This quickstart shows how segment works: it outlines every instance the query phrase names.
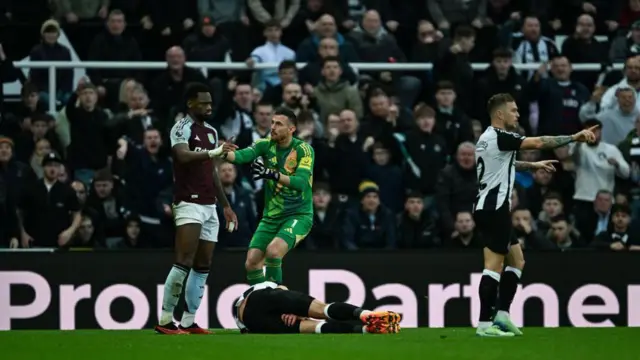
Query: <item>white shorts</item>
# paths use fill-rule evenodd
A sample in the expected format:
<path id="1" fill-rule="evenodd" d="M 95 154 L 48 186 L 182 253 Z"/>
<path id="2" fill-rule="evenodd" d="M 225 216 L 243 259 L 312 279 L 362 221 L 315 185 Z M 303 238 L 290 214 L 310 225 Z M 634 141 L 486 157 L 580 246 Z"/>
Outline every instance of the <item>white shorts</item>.
<path id="1" fill-rule="evenodd" d="M 202 226 L 201 230 L 200 239 L 207 241 L 218 242 L 219 222 L 215 204 L 209 205 L 205 205 L 181 201 L 181 202 L 173 206 L 174 220 L 176 226 L 180 226 L 188 224 L 199 224 Z"/>

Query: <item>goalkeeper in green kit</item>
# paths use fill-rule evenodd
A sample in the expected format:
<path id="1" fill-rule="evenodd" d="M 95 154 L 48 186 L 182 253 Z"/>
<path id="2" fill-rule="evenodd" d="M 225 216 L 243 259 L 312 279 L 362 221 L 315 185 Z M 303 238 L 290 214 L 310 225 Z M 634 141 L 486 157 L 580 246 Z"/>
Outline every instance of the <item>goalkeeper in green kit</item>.
<path id="1" fill-rule="evenodd" d="M 314 154 L 312 147 L 303 141 L 293 137 L 297 123 L 295 114 L 288 109 L 281 108 L 275 110 L 272 120 L 271 137 L 258 140 L 250 147 L 239 150 L 232 143 L 225 143 L 216 150 L 219 157 L 235 164 L 242 164 L 253 162 L 251 169 L 254 179 L 265 179 L 265 203 L 263 216 L 249 245 L 245 266 L 248 283 L 252 285 L 268 281 L 282 284 L 282 258 L 309 234 L 313 224 L 313 210 L 312 193 Z M 262 270 L 266 264 L 266 275 Z"/>

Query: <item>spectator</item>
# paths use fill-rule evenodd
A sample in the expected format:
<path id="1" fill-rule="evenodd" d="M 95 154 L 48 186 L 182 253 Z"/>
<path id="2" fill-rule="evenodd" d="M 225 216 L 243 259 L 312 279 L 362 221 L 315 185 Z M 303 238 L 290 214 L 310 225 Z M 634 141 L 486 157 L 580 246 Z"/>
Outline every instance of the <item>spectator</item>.
<path id="1" fill-rule="evenodd" d="M 596 119 L 602 123 L 602 141 L 606 143 L 616 145 L 623 141 L 634 128 L 636 120 L 640 114 L 640 110 L 636 107 L 637 96 L 634 89 L 629 88 L 619 87 L 615 94 L 618 106 L 604 110 L 598 113 L 596 111 L 599 102 L 598 96 L 603 93 L 600 89 L 596 89 L 589 102 L 585 103 L 580 109 L 580 118 L 583 122 L 592 119 Z"/>
<path id="2" fill-rule="evenodd" d="M 182 46 L 186 54 L 186 58 L 190 61 L 211 62 L 224 62 L 226 57 L 230 50 L 231 46 L 228 39 L 218 31 L 211 15 L 202 15 L 200 23 L 200 30 L 191 34 L 185 38 Z M 214 78 L 226 80 L 227 76 L 226 72 L 222 70 L 209 70 L 209 78 Z M 178 63 L 178 57 L 174 60 Z"/>
<path id="3" fill-rule="evenodd" d="M 277 85 L 273 85 L 267 84 L 262 97 L 262 101 L 270 104 L 275 107 L 280 105 L 283 100 L 283 89 L 288 85 L 295 82 L 298 74 L 296 63 L 292 60 L 285 60 L 280 63 L 278 69 L 278 76 L 279 80 Z"/>
<path id="4" fill-rule="evenodd" d="M 91 186 L 91 190 L 87 199 L 87 207 L 94 210 L 98 215 L 97 222 L 93 225 L 98 228 L 101 234 L 104 234 L 107 247 L 113 242 L 124 236 L 123 230 L 125 229 L 125 219 L 130 213 L 130 208 L 126 200 L 124 183 L 119 179 L 114 177 L 108 169 L 103 169 L 96 172 Z"/>
<path id="5" fill-rule="evenodd" d="M 455 161 L 441 170 L 438 176 L 436 188 L 435 203 L 437 207 L 443 238 L 451 238 L 455 233 L 455 215 L 462 212 L 471 212 L 475 203 L 477 192 L 477 181 L 475 163 L 475 146 L 469 142 L 465 142 L 458 146 L 456 154 Z"/>
<path id="6" fill-rule="evenodd" d="M 584 244 L 580 238 L 576 236 L 573 231 L 573 226 L 568 221 L 566 217 L 562 215 L 559 215 L 550 219 L 551 227 L 547 235 L 547 239 L 553 243 L 558 250 L 566 250 L 584 247 Z"/>
<path id="7" fill-rule="evenodd" d="M 528 87 L 526 82 L 517 72 L 513 66 L 513 53 L 510 49 L 500 48 L 493 52 L 493 59 L 491 65 L 478 80 L 478 86 L 475 93 L 476 103 L 474 111 L 474 116 L 481 121 L 483 128 L 490 125 L 489 114 L 487 110 L 487 104 L 490 97 L 498 93 L 509 93 L 516 101 L 520 115 L 519 124 L 524 127 L 527 133 L 531 133 L 528 124 L 529 100 L 527 92 Z"/>
<path id="8" fill-rule="evenodd" d="M 93 171 L 107 167 L 107 158 L 114 146 L 112 136 L 107 126 L 108 115 L 101 108 L 97 107 L 97 88 L 92 84 L 81 81 L 76 91 L 69 100 L 65 109 L 66 116 L 69 122 L 70 143 L 67 149 L 69 166 L 73 169 L 75 178 L 88 184 L 93 177 Z"/>
<path id="9" fill-rule="evenodd" d="M 563 198 L 560 193 L 551 191 L 545 194 L 542 203 L 541 211 L 537 215 L 533 213 L 536 218 L 537 218 L 535 226 L 540 233 L 546 234 L 551 227 L 551 219 L 559 215 L 565 215 L 569 224 L 574 226 L 572 230 L 576 236 L 580 235 L 579 231 L 575 228 L 575 219 L 572 215 L 565 212 L 565 203 Z"/>
<path id="10" fill-rule="evenodd" d="M 598 234 L 608 231 L 610 227 L 611 210 L 613 202 L 613 195 L 610 191 L 604 190 L 598 191 L 592 204 L 581 204 L 583 207 L 576 207 L 575 211 L 576 227 L 585 243 L 589 245 Z M 590 208 L 586 206 L 591 205 Z"/>
<path id="11" fill-rule="evenodd" d="M 94 221 L 91 217 L 87 216 L 83 216 L 78 229 L 71 241 L 60 247 L 69 248 L 93 248 L 98 246 L 100 242 L 100 235 L 95 226 Z"/>
<path id="12" fill-rule="evenodd" d="M 611 221 L 612 225 L 608 231 L 599 234 L 591 245 L 596 248 L 601 249 L 609 249 L 615 251 L 622 251 L 629 250 L 636 251 L 640 250 L 640 243 L 631 228 L 631 210 L 628 206 L 622 205 L 614 205 L 611 210 Z"/>
<path id="13" fill-rule="evenodd" d="M 540 20 L 536 17 L 532 15 L 528 15 L 523 19 L 521 32 L 517 33 L 513 33 L 512 37 L 511 46 L 514 51 L 514 63 L 518 64 L 541 63 L 546 63 L 560 53 L 559 52 L 554 42 L 550 39 L 541 35 L 541 29 Z M 535 71 L 528 71 L 525 76 L 528 81 L 535 75 Z"/>
<path id="14" fill-rule="evenodd" d="M 361 199 L 360 206 L 349 209 L 345 215 L 345 220 L 342 233 L 342 245 L 348 250 L 357 250 L 361 248 L 377 248 L 394 249 L 396 246 L 396 236 L 395 219 L 391 211 L 380 203 L 378 185 L 369 181 L 363 181 L 359 187 L 359 191 Z"/>
<path id="15" fill-rule="evenodd" d="M 74 44 L 74 48 L 82 60 L 86 59 L 92 38 L 97 32 L 97 24 L 104 22 L 108 18 L 109 0 L 89 0 L 87 1 L 55 1 L 57 8 L 57 15 L 64 25 L 65 32 L 69 38 L 70 42 Z"/>
<path id="16" fill-rule="evenodd" d="M 30 131 L 23 131 L 21 135 L 16 137 L 16 154 L 18 159 L 23 162 L 28 163 L 32 154 L 34 153 L 36 143 L 42 139 L 47 139 L 52 147 L 59 153 L 61 152 L 61 148 L 54 131 L 50 129 L 51 123 L 53 123 L 53 119 L 48 115 L 37 113 L 30 120 Z"/>
<path id="17" fill-rule="evenodd" d="M 212 23 L 216 24 L 216 28 L 229 40 L 231 49 L 231 57 L 233 61 L 243 61 L 248 57 L 251 50 L 249 47 L 248 28 L 250 21 L 247 15 L 245 2 L 221 0 L 200 0 L 198 3 L 198 12 L 201 17 L 208 14 L 212 15 Z"/>
<path id="18" fill-rule="evenodd" d="M 250 84 L 242 83 L 233 80 L 228 83 L 228 92 L 217 111 L 216 118 L 217 123 L 213 126 L 219 128 L 221 136 L 225 139 L 237 138 L 245 131 L 252 129 L 253 125 L 253 121 L 251 116 L 253 111 L 253 107 L 252 88 Z M 232 99 L 225 99 L 230 96 Z"/>
<path id="19" fill-rule="evenodd" d="M 640 56 L 634 56 L 626 60 L 624 70 L 624 78 L 618 83 L 608 88 L 602 96 L 600 104 L 600 112 L 616 106 L 617 102 L 616 93 L 618 88 L 623 88 L 630 87 L 638 92 L 640 89 Z M 640 107 L 640 102 L 636 102 L 636 107 Z"/>
<path id="20" fill-rule="evenodd" d="M 191 1 L 167 1 L 160 3 L 153 0 L 142 0 L 142 8 L 145 15 L 143 18 L 143 25 L 150 29 L 154 29 L 156 34 L 161 36 L 160 45 L 166 46 L 170 44 L 174 44 L 196 26 L 194 19 L 197 19 L 197 6 L 195 2 Z"/>
<path id="21" fill-rule="evenodd" d="M 619 149 L 615 146 L 601 141 L 601 132 L 602 124 L 597 120 L 591 120 L 584 123 L 587 128 L 598 124 L 599 128 L 594 130 L 596 137 L 596 142 L 589 144 L 571 144 L 570 153 L 576 159 L 575 193 L 573 197 L 577 212 L 575 217 L 580 218 L 577 214 L 584 211 L 590 212 L 592 208 L 592 203 L 596 198 L 596 193 L 601 190 L 605 190 L 613 194 L 616 176 L 626 180 L 630 174 L 630 168 Z M 582 236 L 587 236 L 583 232 Z"/>
<path id="22" fill-rule="evenodd" d="M 282 31 L 281 23 L 276 20 L 271 20 L 265 24 L 264 35 L 267 41 L 265 44 L 256 48 L 251 52 L 251 56 L 246 61 L 248 67 L 252 68 L 257 63 L 281 63 L 282 61 L 295 60 L 295 52 L 281 43 Z M 256 87 L 263 92 L 266 86 L 275 86 L 279 85 L 280 79 L 276 69 L 264 69 L 255 71 L 258 79 Z"/>
<path id="23" fill-rule="evenodd" d="M 133 144 L 139 145 L 143 144 L 144 134 L 147 129 L 154 128 L 167 128 L 167 126 L 162 126 L 157 118 L 153 115 L 153 110 L 148 107 L 149 103 L 149 99 L 146 91 L 143 87 L 139 86 L 132 91 L 131 96 L 128 102 L 128 111 L 116 115 L 109 123 L 114 127 L 114 132 L 113 136 L 117 138 L 124 137 L 130 140 Z"/>
<path id="24" fill-rule="evenodd" d="M 0 135 L 0 182 L 2 182 L 7 189 L 11 189 L 11 193 L 13 193 L 16 203 L 20 200 L 24 189 L 37 180 L 37 178 L 30 166 L 16 159 L 14 155 L 14 143 L 10 138 Z"/>
<path id="25" fill-rule="evenodd" d="M 453 83 L 453 89 L 458 96 L 458 106 L 468 113 L 473 112 L 473 100 L 471 88 L 469 86 L 473 81 L 474 75 L 469 58 L 469 53 L 474 49 L 476 33 L 473 28 L 466 26 L 459 26 L 455 31 L 452 41 L 443 43 L 444 49 L 434 65 L 434 79 L 436 82 L 447 81 Z"/>
<path id="26" fill-rule="evenodd" d="M 368 100 L 368 115 L 364 117 L 362 129 L 363 133 L 375 140 L 380 141 L 391 151 L 393 156 L 396 157 L 396 141 L 394 137 L 394 133 L 410 130 L 413 126 L 410 115 L 403 111 L 404 108 L 400 107 L 393 103 L 391 98 L 381 89 L 373 89 L 370 93 Z"/>
<path id="27" fill-rule="evenodd" d="M 34 151 L 30 158 L 30 164 L 31 168 L 34 172 L 38 179 L 42 179 L 44 175 L 44 170 L 42 166 L 42 162 L 47 155 L 52 152 L 51 145 L 48 140 L 43 138 L 36 142 Z"/>
<path id="28" fill-rule="evenodd" d="M 292 111 L 298 116 L 300 116 L 302 112 L 306 113 L 312 117 L 312 121 L 316 122 L 316 132 L 312 135 L 317 135 L 322 136 L 324 130 L 322 124 L 318 119 L 318 115 L 310 109 L 311 103 L 308 96 L 304 94 L 300 85 L 296 83 L 289 83 L 284 89 L 282 98 L 283 102 L 280 106 L 287 108 Z"/>
<path id="29" fill-rule="evenodd" d="M 21 196 L 19 207 L 22 215 L 21 222 L 21 246 L 25 248 L 33 246 L 40 247 L 65 247 L 72 241 L 74 234 L 81 224 L 80 210 L 75 193 L 71 187 L 58 181 L 58 174 L 62 161 L 55 154 L 50 153 L 43 161 L 42 165 L 45 170 L 43 179 L 29 184 Z"/>
<path id="30" fill-rule="evenodd" d="M 256 228 L 256 210 L 251 198 L 251 194 L 247 190 L 236 184 L 237 174 L 235 165 L 228 163 L 223 163 L 218 166 L 218 172 L 224 192 L 233 210 L 236 214 L 240 225 L 235 232 L 229 232 L 222 229 L 219 233 L 219 244 L 223 247 L 246 248 Z M 221 207 L 218 207 L 219 219 L 224 218 Z"/>
<path id="31" fill-rule="evenodd" d="M 623 62 L 630 57 L 640 55 L 640 20 L 637 20 L 631 25 L 630 30 L 626 35 L 621 35 L 614 39 L 609 52 L 609 57 L 611 62 Z"/>
<path id="32" fill-rule="evenodd" d="M 401 49 L 404 53 L 408 53 L 411 49 L 413 44 L 413 37 L 417 30 L 419 22 L 430 17 L 427 7 L 427 3 L 423 1 L 404 0 L 377 2 L 377 8 L 372 6 L 383 15 L 383 19 L 385 23 L 385 28 L 391 32 L 397 40 Z M 442 28 L 441 31 L 445 32 L 449 29 Z"/>
<path id="33" fill-rule="evenodd" d="M 452 154 L 459 145 L 464 142 L 473 140 L 473 135 L 470 120 L 464 111 L 460 107 L 456 105 L 457 95 L 454 84 L 447 81 L 442 81 L 437 84 L 436 95 L 436 120 L 435 131 L 443 137 L 445 141 L 447 154 Z"/>
<path id="34" fill-rule="evenodd" d="M 359 185 L 366 173 L 367 156 L 364 148 L 365 142 L 365 138 L 360 131 L 360 127 L 358 119 L 355 112 L 351 110 L 344 110 L 340 112 L 340 133 L 336 138 L 334 143 L 329 143 L 332 148 L 330 165 L 330 186 L 333 192 L 339 195 L 338 199 L 345 196 L 354 201 L 359 192 L 358 189 Z"/>
<path id="35" fill-rule="evenodd" d="M 271 118 L 274 110 L 272 104 L 265 102 L 260 102 L 255 107 L 253 113 L 254 125 L 251 129 L 247 129 L 241 133 L 239 135 L 235 142 L 241 149 L 249 146 L 256 141 L 269 136 L 271 132 Z"/>
<path id="36" fill-rule="evenodd" d="M 309 62 L 300 71 L 299 78 L 299 82 L 303 87 L 306 94 L 313 94 L 313 88 L 317 86 L 322 80 L 322 67 L 324 63 L 324 59 L 330 57 L 339 57 L 342 71 L 340 79 L 344 81 L 348 81 L 351 85 L 357 82 L 358 78 L 349 64 L 349 63 L 340 57 L 338 42 L 334 38 L 328 37 L 320 40 L 318 51 L 319 56 L 315 59 Z"/>
<path id="37" fill-rule="evenodd" d="M 423 195 L 417 192 L 410 192 L 407 196 L 404 205 L 404 211 L 398 216 L 398 248 L 402 249 L 439 247 L 441 243 L 438 233 L 435 221 L 424 208 Z"/>
<path id="38" fill-rule="evenodd" d="M 270 1 L 252 0 L 248 0 L 247 5 L 253 18 L 260 24 L 264 25 L 273 20 L 278 20 L 282 28 L 284 29 L 288 28 L 300 8 L 300 0 L 285 1 L 283 0 Z"/>
<path id="39" fill-rule="evenodd" d="M 97 35 L 92 41 L 88 57 L 89 61 L 109 61 L 132 62 L 140 61 L 142 57 L 138 43 L 134 38 L 130 37 L 124 33 L 126 26 L 125 17 L 121 10 L 113 10 L 109 14 L 106 24 L 106 30 Z M 98 94 L 101 98 L 107 96 L 107 103 L 109 107 L 114 107 L 117 103 L 118 91 L 121 83 L 125 78 L 136 77 L 137 72 L 129 69 L 122 68 L 120 69 L 88 69 L 87 73 L 91 79 L 92 83 L 96 85 Z"/>
<path id="40" fill-rule="evenodd" d="M 582 125 L 579 116 L 580 107 L 589 100 L 589 90 L 580 83 L 571 80 L 571 64 L 565 56 L 556 56 L 551 63 L 551 70 L 553 78 L 548 77 L 546 64 L 541 65 L 532 80 L 532 97 L 538 101 L 539 113 L 539 122 L 530 124 L 534 133 L 554 135 L 569 135 L 582 130 Z"/>
<path id="41" fill-rule="evenodd" d="M 165 124 L 165 128 L 168 129 L 173 125 L 171 121 L 182 109 L 183 105 L 182 102 L 186 85 L 193 82 L 206 83 L 205 78 L 200 71 L 186 66 L 185 63 L 185 53 L 182 48 L 175 46 L 167 50 L 166 55 L 167 69 L 157 76 L 152 82 L 150 89 L 153 110 L 155 115 Z M 221 82 L 217 81 L 219 86 L 213 94 L 218 100 L 218 105 L 222 97 L 216 95 L 216 91 L 219 95 L 223 89 Z"/>
<path id="42" fill-rule="evenodd" d="M 402 211 L 403 205 L 402 199 L 404 195 L 403 178 L 402 169 L 398 165 L 391 162 L 391 152 L 382 142 L 376 142 L 372 147 L 372 159 L 367 168 L 367 178 L 377 184 L 379 188 L 379 197 L 382 204 L 396 214 Z"/>
<path id="43" fill-rule="evenodd" d="M 632 217 L 635 223 L 640 217 L 640 157 L 638 156 L 640 152 L 636 149 L 640 148 L 640 117 L 638 117 L 635 122 L 635 127 L 619 145 L 619 148 L 627 163 L 629 163 L 630 169 L 630 175 L 628 181 L 621 184 L 624 188 L 625 192 L 630 195 L 630 205 L 632 212 Z"/>
<path id="44" fill-rule="evenodd" d="M 443 243 L 446 247 L 457 248 L 479 249 L 484 247 L 484 244 L 479 234 L 475 232 L 475 224 L 471 212 L 463 211 L 455 214 L 454 232 L 451 236 L 451 240 Z"/>
<path id="45" fill-rule="evenodd" d="M 418 25 L 417 32 L 417 37 L 412 46 L 411 51 L 407 54 L 410 62 L 415 63 L 432 63 L 436 62 L 443 45 L 441 43 L 444 37 L 443 33 L 435 28 L 431 22 L 425 20 L 421 20 Z M 412 73 L 424 84 L 432 78 L 432 71 L 417 71 Z"/>
<path id="46" fill-rule="evenodd" d="M 342 69 L 338 57 L 328 57 L 323 60 L 322 71 L 323 81 L 314 90 L 313 97 L 320 110 L 320 115 L 321 121 L 325 121 L 330 113 L 338 112 L 344 109 L 354 110 L 359 119 L 363 114 L 362 102 L 356 88 L 349 86 L 348 82 L 341 80 Z"/>
<path id="47" fill-rule="evenodd" d="M 448 153 L 446 144 L 442 136 L 434 132 L 435 118 L 435 113 L 433 109 L 427 106 L 421 106 L 414 112 L 415 128 L 407 132 L 404 144 L 404 149 L 403 154 L 405 158 L 406 165 L 405 170 L 406 187 L 412 190 L 421 192 L 425 197 L 425 208 L 430 211 L 434 205 L 434 198 L 438 177 L 438 171 L 443 168 L 446 164 Z"/>
<path id="48" fill-rule="evenodd" d="M 68 48 L 58 42 L 60 34 L 60 26 L 58 22 L 54 20 L 48 20 L 43 23 L 41 28 L 42 42 L 34 47 L 31 51 L 29 56 L 31 61 L 53 61 L 58 62 L 71 61 L 71 54 Z M 73 84 L 73 69 L 56 69 L 56 87 L 55 98 L 57 102 L 64 104 L 71 95 Z M 33 83 L 40 91 L 40 100 L 46 104 L 49 104 L 49 77 L 47 69 L 31 69 L 29 75 L 29 81 Z"/>
<path id="49" fill-rule="evenodd" d="M 14 82 L 19 79 L 20 75 L 21 75 L 20 71 L 15 68 L 12 61 L 8 61 L 6 54 L 3 47 L 0 42 L 0 120 L 2 120 L 0 123 L 0 130 L 4 130 L 5 125 L 4 102 L 4 84 Z"/>
<path id="50" fill-rule="evenodd" d="M 330 166 L 330 162 L 331 150 L 327 142 L 324 137 L 320 136 L 316 130 L 319 124 L 311 113 L 304 111 L 298 117 L 298 127 L 297 125 L 298 138 L 306 142 L 314 148 L 314 167 L 313 171 L 314 181 L 324 181 L 328 180 L 328 174 Z"/>
<path id="51" fill-rule="evenodd" d="M 8 247 L 14 249 L 20 247 L 20 229 L 18 215 L 17 200 L 5 178 L 3 169 L 0 166 L 0 248 Z M 0 152 L 2 152 L 2 141 L 0 137 Z"/>
<path id="52" fill-rule="evenodd" d="M 318 56 L 318 47 L 321 39 L 327 38 L 327 37 L 336 39 L 339 45 L 339 49 L 340 59 L 348 63 L 357 62 L 358 58 L 357 53 L 351 43 L 345 39 L 342 35 L 338 33 L 334 17 L 328 14 L 325 14 L 318 19 L 314 26 L 314 33 L 300 44 L 296 52 L 296 60 L 300 62 L 310 62 L 316 60 Z"/>
<path id="53" fill-rule="evenodd" d="M 118 148 L 113 166 L 121 177 L 126 181 L 125 196 L 130 207 L 143 218 L 145 225 L 154 226 L 163 216 L 156 206 L 159 197 L 164 190 L 172 186 L 173 176 L 172 161 L 166 151 L 162 151 L 163 142 L 160 131 L 150 127 L 144 133 L 144 140 L 142 145 L 138 145 L 124 138 L 118 139 Z"/>
<path id="54" fill-rule="evenodd" d="M 479 29 L 483 27 L 487 22 L 486 15 L 487 10 L 485 1 L 474 0 L 470 1 L 456 0 L 427 0 L 429 12 L 440 29 L 449 29 L 461 24 L 470 24 Z"/>
<path id="55" fill-rule="evenodd" d="M 519 243 L 523 249 L 538 250 L 552 250 L 556 247 L 546 237 L 535 229 L 532 215 L 528 208 L 516 208 L 512 213 L 512 222 L 514 234 L 518 240 Z"/>
<path id="56" fill-rule="evenodd" d="M 562 53 L 572 64 L 587 63 L 595 63 L 599 64 L 607 62 L 606 49 L 606 44 L 599 42 L 594 35 L 596 28 L 593 16 L 589 14 L 583 14 L 578 17 L 575 33 L 565 41 L 562 46 Z M 573 73 L 573 79 L 581 83 L 590 89 L 595 85 L 599 74 L 591 71 L 585 72 L 577 71 Z"/>
<path id="57" fill-rule="evenodd" d="M 382 26 L 380 15 L 376 10 L 369 10 L 364 14 L 361 25 L 356 27 L 350 34 L 356 44 L 356 49 L 360 61 L 371 63 L 402 63 L 407 61 L 406 56 L 398 46 L 393 36 L 388 33 Z M 414 103 L 421 88 L 421 83 L 417 78 L 409 76 L 400 76 L 401 72 L 381 71 L 375 72 L 361 72 L 360 77 L 367 76 L 387 86 L 396 89 L 403 106 L 407 107 L 411 107 Z"/>
<path id="58" fill-rule="evenodd" d="M 526 196 L 528 200 L 528 208 L 534 216 L 538 215 L 542 209 L 543 203 L 543 199 L 546 199 L 547 194 L 556 190 L 554 182 L 553 174 L 543 170 L 544 169 L 537 169 L 532 172 L 533 183 L 526 190 Z"/>
<path id="59" fill-rule="evenodd" d="M 27 82 L 22 86 L 21 93 L 21 102 L 18 108 L 15 112 L 18 122 L 23 130 L 29 130 L 31 126 L 31 120 L 34 116 L 38 116 L 46 113 L 47 111 L 45 103 L 40 100 L 40 91 L 34 84 Z"/>
<path id="60" fill-rule="evenodd" d="M 307 249 L 313 250 L 320 249 L 338 249 L 338 244 L 337 240 L 340 236 L 340 221 L 341 213 L 338 207 L 332 200 L 332 196 L 328 184 L 320 182 L 315 182 L 313 186 L 314 225 L 309 235 L 303 243 Z"/>
<path id="61" fill-rule="evenodd" d="M 138 249 L 143 248 L 148 246 L 148 240 L 142 230 L 140 217 L 133 215 L 129 215 L 125 220 L 125 227 L 124 234 L 123 238 L 119 239 L 110 243 L 108 247 L 112 249 Z"/>

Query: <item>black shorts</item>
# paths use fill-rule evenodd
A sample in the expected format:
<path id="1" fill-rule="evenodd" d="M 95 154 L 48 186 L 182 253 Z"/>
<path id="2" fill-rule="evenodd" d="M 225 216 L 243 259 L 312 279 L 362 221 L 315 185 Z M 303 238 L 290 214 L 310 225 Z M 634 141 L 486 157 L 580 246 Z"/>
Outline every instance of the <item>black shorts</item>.
<path id="1" fill-rule="evenodd" d="M 280 317 L 284 314 L 292 314 L 304 317 L 308 317 L 309 307 L 314 299 L 308 295 L 295 291 L 268 288 L 254 291 L 250 294 L 245 305 L 242 321 L 247 328 L 249 333 L 278 334 L 284 334 L 299 333 L 300 320 L 292 326 L 287 326 Z"/>
<path id="2" fill-rule="evenodd" d="M 508 254 L 510 245 L 519 244 L 513 230 L 510 211 L 508 202 L 497 210 L 476 210 L 474 213 L 475 228 L 484 242 L 484 246 L 496 253 L 505 255 Z"/>

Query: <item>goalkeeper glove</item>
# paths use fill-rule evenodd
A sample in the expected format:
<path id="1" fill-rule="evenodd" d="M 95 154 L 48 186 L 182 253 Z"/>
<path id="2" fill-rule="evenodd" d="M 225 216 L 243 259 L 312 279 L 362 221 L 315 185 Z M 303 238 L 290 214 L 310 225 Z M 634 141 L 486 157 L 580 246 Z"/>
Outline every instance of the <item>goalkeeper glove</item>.
<path id="1" fill-rule="evenodd" d="M 251 171 L 253 175 L 253 180 L 262 179 L 269 179 L 277 181 L 279 180 L 280 174 L 279 172 L 268 168 L 262 163 L 258 161 L 254 161 L 251 166 Z"/>

